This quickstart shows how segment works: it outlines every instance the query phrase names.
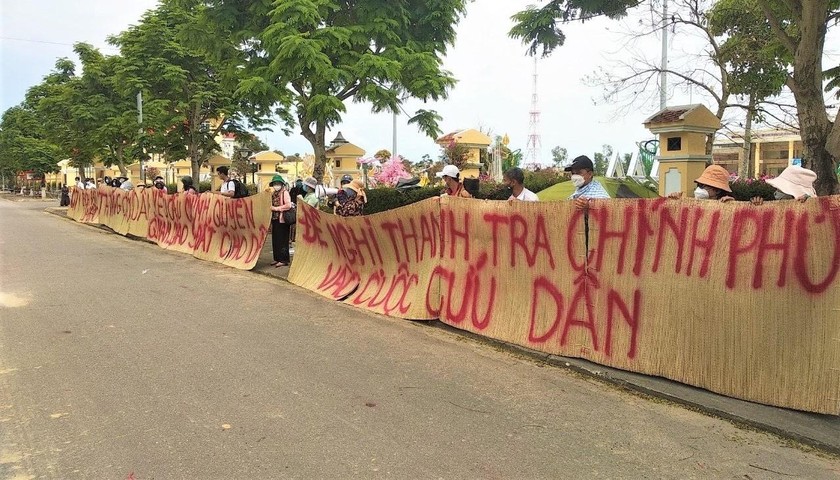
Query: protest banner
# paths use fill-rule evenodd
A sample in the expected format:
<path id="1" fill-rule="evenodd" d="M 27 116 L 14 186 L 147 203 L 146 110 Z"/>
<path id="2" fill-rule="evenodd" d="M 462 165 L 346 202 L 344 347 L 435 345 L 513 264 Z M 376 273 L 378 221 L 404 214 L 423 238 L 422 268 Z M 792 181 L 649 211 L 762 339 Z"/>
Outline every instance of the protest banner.
<path id="1" fill-rule="evenodd" d="M 840 414 L 840 197 L 824 197 L 804 203 L 782 202 L 759 206 L 690 200 L 625 200 L 593 201 L 586 216 L 569 202 L 497 202 L 443 197 L 367 217 L 339 218 L 305 206 L 300 209 L 298 238 L 290 282 L 367 310 L 403 318 L 440 320 L 461 329 L 547 353 L 580 358 L 625 370 L 661 376 L 745 400 L 821 413 Z"/>
<path id="2" fill-rule="evenodd" d="M 169 194 L 160 190 L 148 188 L 128 191 L 104 186 L 93 190 L 72 189 L 68 216 L 79 222 L 103 224 L 123 235 L 129 234 L 154 241 L 163 248 L 190 254 L 198 258 L 246 270 L 253 268 L 258 260 L 269 229 L 271 197 L 267 192 L 244 198 L 234 199 L 208 193 L 199 195 Z"/>
<path id="3" fill-rule="evenodd" d="M 437 265 L 440 250 L 439 199 L 433 198 L 399 209 L 362 217 L 340 217 L 322 212 L 301 202 L 299 207 L 295 257 L 289 276 L 290 281 L 328 297 L 378 313 L 410 319 L 436 319 L 425 306 L 426 294 L 438 295 L 438 285 L 427 282 Z"/>

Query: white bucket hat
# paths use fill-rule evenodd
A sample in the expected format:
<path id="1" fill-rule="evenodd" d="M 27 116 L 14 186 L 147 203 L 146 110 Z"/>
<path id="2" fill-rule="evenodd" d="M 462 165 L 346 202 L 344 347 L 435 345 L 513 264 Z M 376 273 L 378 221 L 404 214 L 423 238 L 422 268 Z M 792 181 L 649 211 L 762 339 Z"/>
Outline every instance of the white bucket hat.
<path id="1" fill-rule="evenodd" d="M 303 181 L 304 185 L 305 185 L 314 190 L 317 188 L 318 184 L 317 180 L 313 177 L 308 177 Z"/>
<path id="2" fill-rule="evenodd" d="M 793 165 L 786 168 L 782 171 L 778 177 L 766 180 L 766 182 L 780 191 L 795 198 L 799 198 L 805 195 L 813 197 L 817 196 L 813 184 L 818 176 L 812 171 L 799 166 Z"/>

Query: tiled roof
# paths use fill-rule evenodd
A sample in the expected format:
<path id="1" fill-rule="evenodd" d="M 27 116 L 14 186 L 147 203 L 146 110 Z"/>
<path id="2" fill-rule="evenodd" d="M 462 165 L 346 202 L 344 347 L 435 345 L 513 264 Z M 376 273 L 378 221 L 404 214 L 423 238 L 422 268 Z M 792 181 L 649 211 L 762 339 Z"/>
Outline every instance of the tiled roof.
<path id="1" fill-rule="evenodd" d="M 667 109 L 660 112 L 654 116 L 649 119 L 646 123 L 651 124 L 672 123 L 680 120 L 683 115 L 691 110 L 691 108 L 680 108 L 676 109 Z"/>

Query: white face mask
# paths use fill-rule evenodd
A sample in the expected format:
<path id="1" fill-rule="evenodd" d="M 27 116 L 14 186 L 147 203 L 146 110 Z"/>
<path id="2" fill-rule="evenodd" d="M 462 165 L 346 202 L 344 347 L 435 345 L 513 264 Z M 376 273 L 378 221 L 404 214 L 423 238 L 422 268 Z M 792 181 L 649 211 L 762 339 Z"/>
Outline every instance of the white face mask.
<path id="1" fill-rule="evenodd" d="M 708 200 L 710 197 L 708 191 L 700 187 L 697 187 L 694 192 L 694 198 L 697 199 Z"/>
<path id="2" fill-rule="evenodd" d="M 574 174 L 572 175 L 571 175 L 570 179 L 573 185 L 577 188 L 579 188 L 584 185 L 585 181 L 584 177 L 582 175 Z"/>
<path id="3" fill-rule="evenodd" d="M 282 188 L 282 186 L 278 185 L 274 185 L 273 187 L 274 191 L 280 191 Z"/>

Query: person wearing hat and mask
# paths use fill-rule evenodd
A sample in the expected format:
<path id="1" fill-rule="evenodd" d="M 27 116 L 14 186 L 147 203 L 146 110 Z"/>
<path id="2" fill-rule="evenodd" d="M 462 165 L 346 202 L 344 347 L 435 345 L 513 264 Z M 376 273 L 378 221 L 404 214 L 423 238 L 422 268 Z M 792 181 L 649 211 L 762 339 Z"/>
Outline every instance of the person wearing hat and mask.
<path id="1" fill-rule="evenodd" d="M 575 207 L 582 210 L 587 209 L 591 199 L 607 199 L 611 198 L 600 182 L 594 179 L 594 165 L 591 159 L 584 155 L 576 157 L 571 164 L 563 170 L 571 174 L 570 179 L 572 183 L 575 187 L 575 191 L 570 195 L 569 200 L 574 200 Z"/>
<path id="2" fill-rule="evenodd" d="M 734 201 L 733 197 L 726 194 L 731 194 L 732 192 L 729 182 L 729 173 L 724 167 L 717 165 L 709 165 L 695 181 L 696 187 L 693 198 L 703 200 L 714 200 L 724 202 Z M 668 195 L 669 198 L 680 198 L 683 192 L 675 192 Z"/>
<path id="3" fill-rule="evenodd" d="M 317 180 L 313 177 L 307 177 L 303 182 L 303 190 L 305 193 L 303 201 L 309 205 L 313 207 L 317 208 L 319 202 L 319 198 L 317 193 L 318 185 Z"/>
<path id="4" fill-rule="evenodd" d="M 795 165 L 786 167 L 777 177 L 771 179 L 767 179 L 766 183 L 777 189 L 774 195 L 774 200 L 796 200 L 800 202 L 805 202 L 808 198 L 817 196 L 813 185 L 817 178 L 816 173 L 808 169 Z M 763 198 L 756 197 L 750 200 L 754 205 L 759 205 L 763 203 Z"/>
<path id="5" fill-rule="evenodd" d="M 367 202 L 366 194 L 362 180 L 356 179 L 344 184 L 342 189 L 336 194 L 336 204 L 334 208 L 334 213 L 343 217 L 356 216 L 362 215 L 364 206 Z"/>
<path id="6" fill-rule="evenodd" d="M 446 188 L 442 194 L 445 195 L 467 198 L 472 198 L 472 196 L 465 188 L 463 184 L 460 180 L 460 170 L 454 165 L 449 164 L 443 167 L 442 171 L 437 173 L 436 176 L 443 179 Z"/>
<path id="7" fill-rule="evenodd" d="M 271 208 L 272 214 L 271 220 L 272 230 L 272 243 L 273 257 L 274 261 L 271 265 L 277 267 L 288 266 L 291 260 L 289 248 L 290 230 L 291 225 L 284 222 L 283 212 L 290 210 L 293 206 L 290 195 L 286 187 L 286 182 L 281 175 L 278 174 L 273 176 L 269 186 L 272 190 L 271 194 L 272 198 L 272 204 Z"/>

